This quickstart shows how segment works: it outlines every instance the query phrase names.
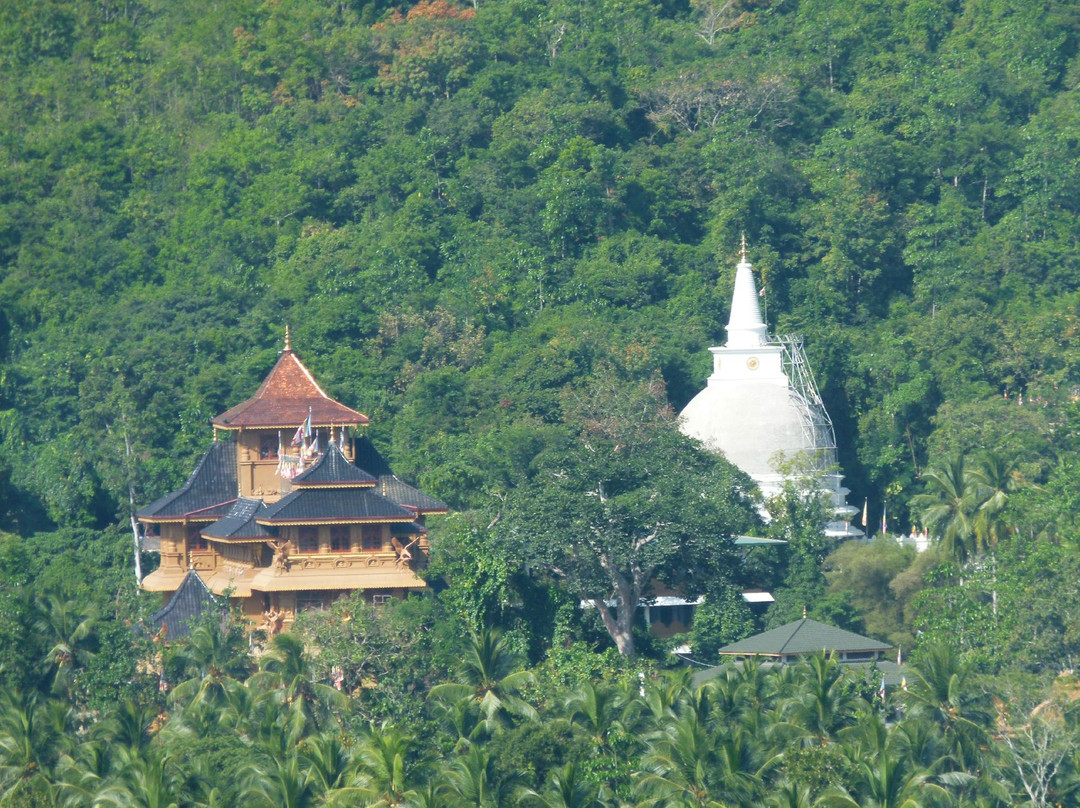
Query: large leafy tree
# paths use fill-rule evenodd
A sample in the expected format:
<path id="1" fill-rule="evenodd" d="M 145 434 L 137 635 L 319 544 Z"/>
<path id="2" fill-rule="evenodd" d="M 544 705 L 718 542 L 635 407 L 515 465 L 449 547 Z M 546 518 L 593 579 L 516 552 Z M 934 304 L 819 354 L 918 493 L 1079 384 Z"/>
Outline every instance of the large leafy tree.
<path id="1" fill-rule="evenodd" d="M 573 425 L 564 442 L 535 458 L 533 479 L 509 493 L 500 526 L 507 546 L 537 574 L 550 575 L 573 594 L 595 607 L 621 654 L 631 656 L 635 653 L 633 625 L 639 602 L 656 584 L 698 590 L 709 577 L 736 565 L 730 537 L 749 526 L 755 518 L 750 505 L 751 482 L 721 458 L 708 453 L 680 433 L 661 384 L 655 379 L 643 384 L 621 382 L 610 375 L 595 382 L 572 408 Z"/>

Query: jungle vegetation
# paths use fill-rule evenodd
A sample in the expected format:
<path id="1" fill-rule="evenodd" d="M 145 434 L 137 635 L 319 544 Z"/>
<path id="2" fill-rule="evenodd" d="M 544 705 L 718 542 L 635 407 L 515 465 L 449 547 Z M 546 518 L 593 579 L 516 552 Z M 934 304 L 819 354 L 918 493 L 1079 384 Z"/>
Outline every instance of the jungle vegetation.
<path id="1" fill-rule="evenodd" d="M 1059 0 L 428 0 L 399 6 L 384 0 L 10 0 L 0 4 L 0 803 L 23 805 L 365 804 L 532 805 L 1050 805 L 1076 801 L 1075 682 L 1068 674 L 1080 652 L 1080 404 L 1080 39 L 1080 10 Z M 288 323 L 298 352 L 332 396 L 372 416 L 371 436 L 402 476 L 449 503 L 456 513 L 433 525 L 435 592 L 376 614 L 353 602 L 346 624 L 311 615 L 312 645 L 250 637 L 224 613 L 182 642 L 158 648 L 131 631 L 159 602 L 136 591 L 128 520 L 132 508 L 179 486 L 210 439 L 208 419 L 249 396 L 274 362 Z M 770 525 L 756 523 L 755 494 L 737 471 L 666 432 L 627 448 L 627 401 L 666 424 L 705 383 L 711 345 L 722 341 L 740 236 L 745 234 L 771 331 L 801 334 L 835 428 L 852 503 L 868 502 L 872 527 L 887 505 L 890 533 L 927 529 L 935 547 L 920 555 L 889 540 L 833 547 L 820 538 L 821 504 L 794 487 L 770 505 Z M 627 517 L 647 502 L 654 524 L 667 524 L 688 479 L 708 480 L 716 513 L 693 512 L 648 555 L 656 575 L 707 595 L 692 640 L 702 652 L 802 613 L 900 644 L 914 665 L 908 689 L 875 702 L 876 682 L 848 680 L 825 657 L 779 671 L 728 670 L 702 688 L 668 672 L 664 645 L 639 632 L 621 643 L 578 603 L 604 582 L 591 566 L 553 574 L 579 547 L 565 529 L 595 516 L 577 473 L 617 485 L 608 506 L 623 539 L 644 528 Z M 753 528 L 790 542 L 744 554 L 700 540 Z M 737 594 L 747 584 L 776 593 L 769 613 L 751 613 Z M 688 577 L 685 550 L 697 540 L 704 574 Z M 567 544 L 525 552 L 557 527 Z"/>

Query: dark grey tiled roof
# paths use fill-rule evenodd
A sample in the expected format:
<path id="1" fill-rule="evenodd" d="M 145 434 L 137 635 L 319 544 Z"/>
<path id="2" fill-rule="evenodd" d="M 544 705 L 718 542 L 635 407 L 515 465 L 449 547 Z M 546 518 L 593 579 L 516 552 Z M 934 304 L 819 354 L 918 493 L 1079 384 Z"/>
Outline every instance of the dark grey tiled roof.
<path id="1" fill-rule="evenodd" d="M 349 462 L 342 453 L 336 443 L 331 442 L 327 450 L 314 465 L 292 480 L 293 486 L 298 488 L 305 487 L 332 486 L 340 487 L 361 486 L 373 487 L 377 481 L 374 476 Z"/>
<path id="2" fill-rule="evenodd" d="M 189 633 L 192 621 L 217 606 L 216 599 L 195 571 L 189 571 L 167 605 L 150 617 L 147 622 L 152 633 L 156 633 L 164 625 L 166 629 L 166 640 L 174 640 L 185 636 Z"/>
<path id="3" fill-rule="evenodd" d="M 739 654 L 748 655 L 757 654 L 778 656 L 783 655 L 816 653 L 822 651 L 885 651 L 894 648 L 888 644 L 806 618 L 773 629 L 744 639 L 719 649 L 719 654 Z"/>
<path id="4" fill-rule="evenodd" d="M 392 476 L 393 472 L 388 463 L 378 451 L 369 437 L 365 436 L 356 436 L 354 443 L 354 447 L 356 459 L 356 465 L 378 478 L 386 475 Z"/>
<path id="5" fill-rule="evenodd" d="M 272 505 L 255 518 L 262 524 L 275 524 L 294 521 L 344 521 L 387 520 L 410 521 L 415 517 L 415 513 L 400 506 L 390 500 L 375 493 L 369 488 L 308 488 L 295 490 Z"/>
<path id="6" fill-rule="evenodd" d="M 379 478 L 375 491 L 401 505 L 416 509 L 421 514 L 435 512 L 444 512 L 448 510 L 447 505 L 441 501 L 400 480 L 393 472 L 386 460 L 378 451 L 368 436 L 362 436 L 355 439 L 356 465 Z"/>
<path id="7" fill-rule="evenodd" d="M 230 508 L 227 515 L 210 525 L 202 531 L 203 535 L 212 538 L 229 539 L 252 538 L 268 536 L 267 530 L 258 524 L 253 519 L 267 508 L 261 500 L 246 498 L 239 498 Z"/>
<path id="8" fill-rule="evenodd" d="M 136 515 L 141 518 L 154 519 L 181 518 L 185 516 L 213 519 L 226 515 L 229 507 L 237 498 L 237 477 L 236 444 L 230 441 L 215 441 L 199 461 L 191 475 L 181 488 L 160 498 L 139 511 Z"/>
<path id="9" fill-rule="evenodd" d="M 403 506 L 414 508 L 420 513 L 439 512 L 444 512 L 448 509 L 446 504 L 432 497 L 405 483 L 395 476 L 391 475 L 380 476 L 375 489 L 379 494 Z"/>
<path id="10" fill-rule="evenodd" d="M 421 535 L 427 532 L 427 528 L 418 522 L 415 521 L 406 523 L 392 523 L 390 529 L 391 534 L 396 536 L 411 535 Z"/>

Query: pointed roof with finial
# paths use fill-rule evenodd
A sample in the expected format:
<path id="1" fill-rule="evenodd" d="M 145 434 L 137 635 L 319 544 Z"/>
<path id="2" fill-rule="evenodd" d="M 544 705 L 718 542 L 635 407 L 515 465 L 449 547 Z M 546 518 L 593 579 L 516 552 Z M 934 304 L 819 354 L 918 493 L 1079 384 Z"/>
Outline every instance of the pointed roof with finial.
<path id="1" fill-rule="evenodd" d="M 303 423 L 310 415 L 312 426 L 327 426 L 338 425 L 363 426 L 369 424 L 369 418 L 329 397 L 291 348 L 289 329 L 286 325 L 285 345 L 277 362 L 253 397 L 211 420 L 215 426 L 225 429 L 256 428 L 294 428 Z"/>
<path id="2" fill-rule="evenodd" d="M 800 619 L 762 633 L 745 638 L 720 649 L 718 654 L 745 656 L 755 655 L 779 657 L 815 653 L 823 651 L 838 653 L 883 652 L 895 650 L 892 645 L 804 617 Z"/>
<path id="3" fill-rule="evenodd" d="M 331 441 L 327 450 L 315 464 L 292 480 L 293 488 L 350 488 L 359 487 L 374 488 L 377 482 L 376 477 L 350 463 L 340 450 L 336 442 Z"/>
<path id="4" fill-rule="evenodd" d="M 728 339 L 726 345 L 732 348 L 752 347 L 767 344 L 767 328 L 760 309 L 758 293 L 752 272 L 752 267 L 747 258 L 745 233 L 742 238 L 741 259 L 737 267 L 729 321 L 727 327 Z"/>

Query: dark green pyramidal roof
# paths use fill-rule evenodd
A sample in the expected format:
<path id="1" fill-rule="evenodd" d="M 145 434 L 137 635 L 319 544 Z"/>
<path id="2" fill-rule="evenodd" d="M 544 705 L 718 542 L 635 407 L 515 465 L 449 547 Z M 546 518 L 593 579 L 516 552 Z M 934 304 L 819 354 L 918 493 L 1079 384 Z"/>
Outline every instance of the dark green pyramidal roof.
<path id="1" fill-rule="evenodd" d="M 893 649 L 889 644 L 807 618 L 802 618 L 774 629 L 745 638 L 720 649 L 720 655 L 744 655 L 781 656 L 816 653 L 821 651 L 832 652 L 888 651 Z"/>

